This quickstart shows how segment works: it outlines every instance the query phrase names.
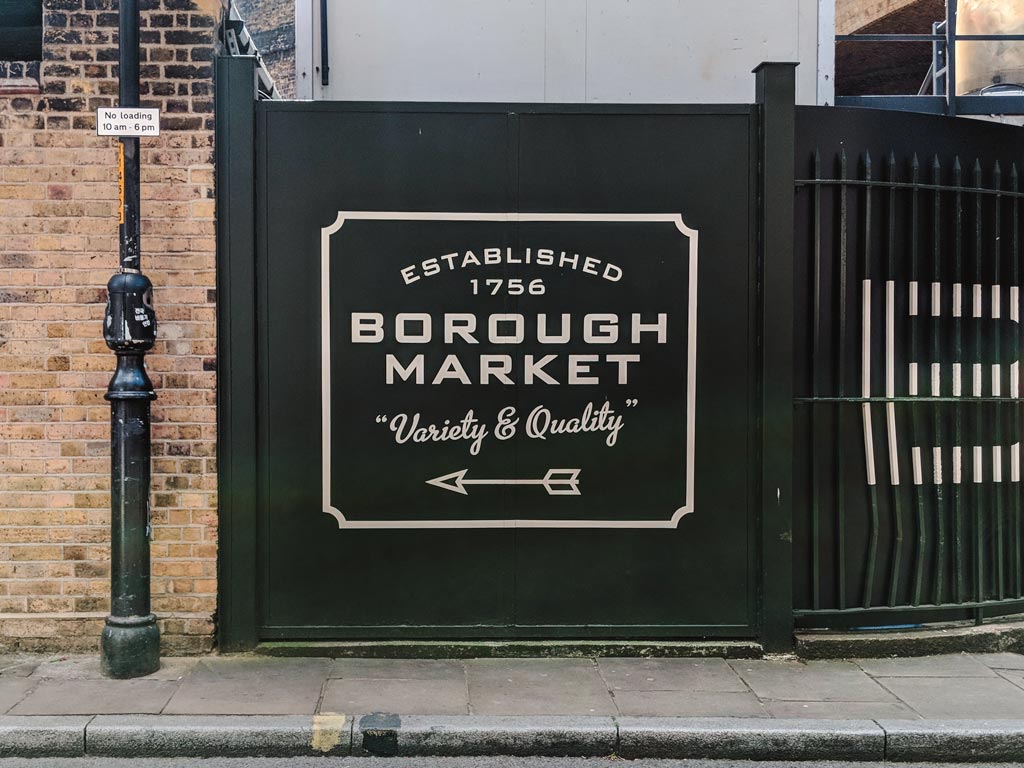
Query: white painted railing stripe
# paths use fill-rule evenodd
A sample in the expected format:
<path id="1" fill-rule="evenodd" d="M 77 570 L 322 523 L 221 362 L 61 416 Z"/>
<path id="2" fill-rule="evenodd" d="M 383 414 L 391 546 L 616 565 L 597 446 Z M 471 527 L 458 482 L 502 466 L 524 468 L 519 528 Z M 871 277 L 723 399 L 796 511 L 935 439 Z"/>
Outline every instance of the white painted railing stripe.
<path id="1" fill-rule="evenodd" d="M 871 398 L 871 279 L 863 279 L 862 285 L 862 397 Z M 862 414 L 865 456 L 868 486 L 876 485 L 876 476 L 870 403 L 864 402 L 862 406 Z"/>
<path id="2" fill-rule="evenodd" d="M 911 450 L 912 462 L 912 467 L 913 481 L 915 485 L 919 486 L 923 484 L 922 469 L 922 459 L 920 446 L 913 446 Z"/>

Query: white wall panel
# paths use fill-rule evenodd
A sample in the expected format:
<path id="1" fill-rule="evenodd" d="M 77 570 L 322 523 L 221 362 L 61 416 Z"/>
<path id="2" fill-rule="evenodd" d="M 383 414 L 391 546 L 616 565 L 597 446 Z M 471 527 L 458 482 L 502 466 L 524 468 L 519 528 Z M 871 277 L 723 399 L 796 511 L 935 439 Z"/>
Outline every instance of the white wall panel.
<path id="1" fill-rule="evenodd" d="M 485 0 L 328 0 L 330 85 L 322 88 L 316 79 L 314 98 L 357 100 L 592 102 L 752 102 L 755 82 L 750 70 L 763 61 L 798 61 L 798 101 L 813 104 L 818 97 L 818 0 Z M 312 39 L 312 61 L 319 58 L 319 26 L 309 35 L 297 34 L 297 41 Z M 298 0 L 316 7 L 299 17 L 319 22 L 318 0 Z"/>

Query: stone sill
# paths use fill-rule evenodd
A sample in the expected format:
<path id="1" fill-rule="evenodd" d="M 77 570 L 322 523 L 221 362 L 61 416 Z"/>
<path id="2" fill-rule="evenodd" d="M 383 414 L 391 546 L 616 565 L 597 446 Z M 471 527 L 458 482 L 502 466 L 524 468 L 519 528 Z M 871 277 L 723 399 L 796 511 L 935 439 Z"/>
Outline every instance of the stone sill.
<path id="1" fill-rule="evenodd" d="M 41 94 L 41 61 L 0 61 L 0 95 L 19 94 Z"/>
<path id="2" fill-rule="evenodd" d="M 0 80 L 0 96 L 17 95 L 39 95 L 43 92 L 41 86 L 38 81 L 32 78 L 20 78 L 16 79 L 6 79 Z"/>

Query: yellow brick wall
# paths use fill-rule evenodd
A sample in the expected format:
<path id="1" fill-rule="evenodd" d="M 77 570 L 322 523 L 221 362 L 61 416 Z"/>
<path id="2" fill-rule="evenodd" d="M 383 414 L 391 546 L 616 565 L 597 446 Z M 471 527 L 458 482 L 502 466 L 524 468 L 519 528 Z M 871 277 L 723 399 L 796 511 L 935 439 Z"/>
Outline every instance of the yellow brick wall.
<path id="1" fill-rule="evenodd" d="M 117 103 L 117 0 L 44 0 L 44 53 L 38 90 L 0 80 L 0 650 L 94 650 L 109 602 L 109 408 L 103 396 L 115 362 L 101 334 L 106 283 L 118 263 L 118 200 L 115 139 L 95 137 L 95 108 Z M 216 596 L 216 549 L 215 276 L 212 59 L 221 6 L 217 0 L 142 0 L 142 105 L 162 108 L 162 136 L 141 139 L 143 270 L 153 280 L 160 338 L 147 364 L 159 396 L 153 407 L 152 609 L 160 616 L 165 653 L 203 652 L 211 647 Z"/>

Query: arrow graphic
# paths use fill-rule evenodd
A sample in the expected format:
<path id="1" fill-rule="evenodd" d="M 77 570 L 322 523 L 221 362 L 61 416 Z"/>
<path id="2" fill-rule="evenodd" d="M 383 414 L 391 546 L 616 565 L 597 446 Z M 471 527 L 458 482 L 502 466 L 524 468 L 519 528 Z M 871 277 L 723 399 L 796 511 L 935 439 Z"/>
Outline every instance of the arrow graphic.
<path id="1" fill-rule="evenodd" d="M 549 469 L 544 477 L 539 479 L 466 479 L 467 469 L 463 469 L 458 471 L 432 479 L 428 479 L 425 483 L 447 490 L 464 495 L 468 495 L 466 485 L 538 485 L 543 486 L 549 495 L 581 495 L 578 479 L 581 469 Z"/>

